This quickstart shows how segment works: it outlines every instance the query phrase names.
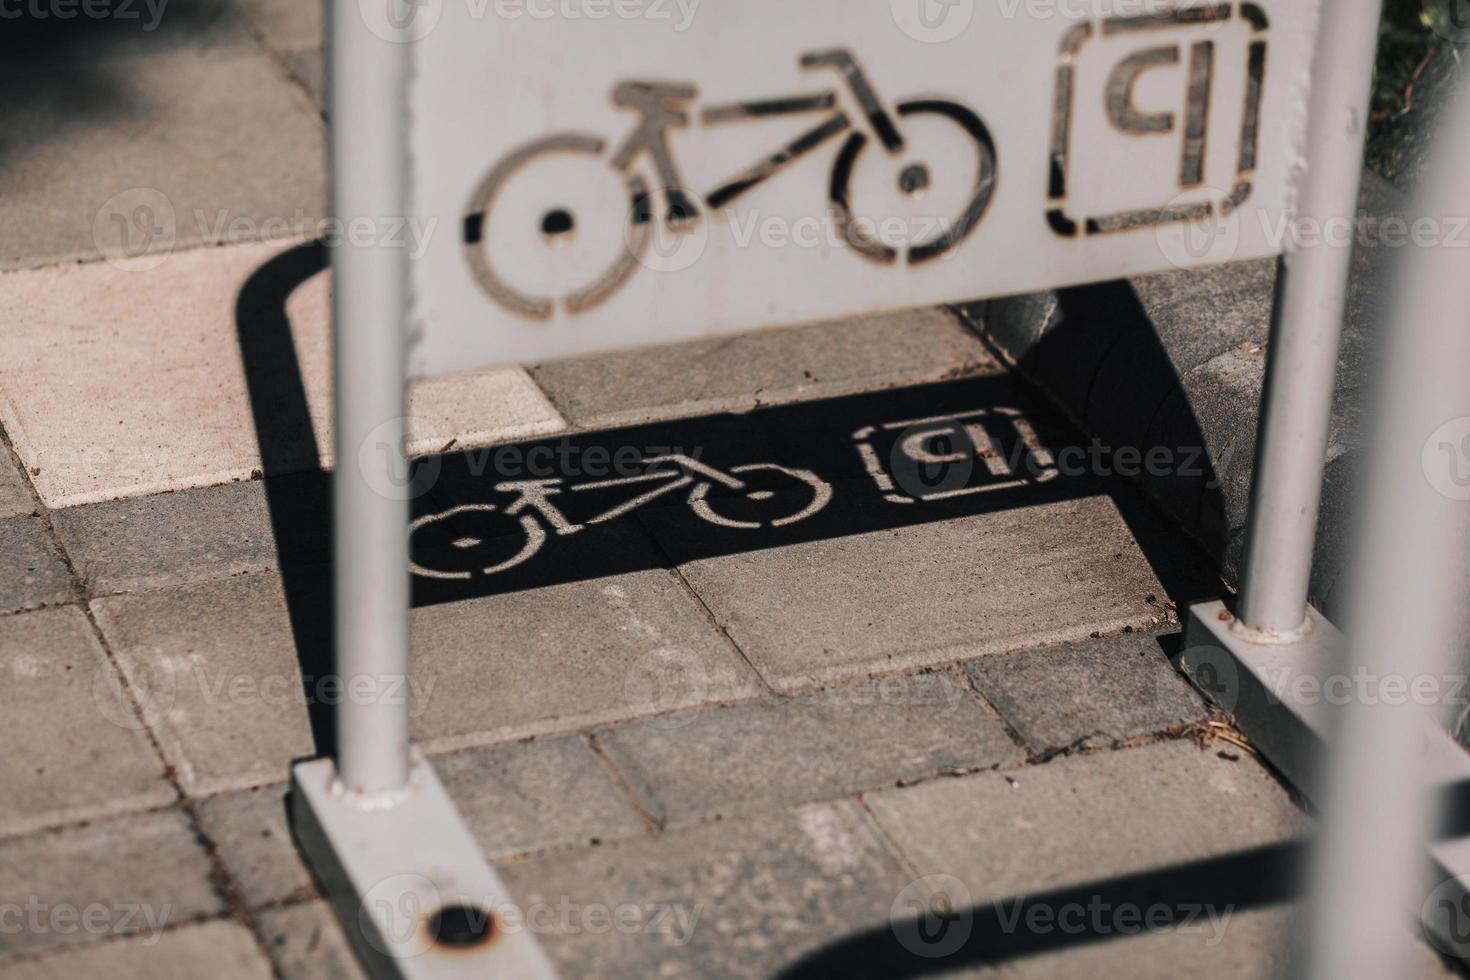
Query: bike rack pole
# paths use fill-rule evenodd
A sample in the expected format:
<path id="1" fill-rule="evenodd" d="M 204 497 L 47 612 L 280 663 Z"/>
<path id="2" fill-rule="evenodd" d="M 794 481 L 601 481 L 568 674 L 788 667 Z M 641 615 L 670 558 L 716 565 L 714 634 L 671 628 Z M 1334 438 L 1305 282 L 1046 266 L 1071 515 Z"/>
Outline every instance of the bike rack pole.
<path id="1" fill-rule="evenodd" d="M 409 485 L 405 443 L 406 353 L 410 257 L 402 246 L 341 244 L 333 251 L 336 408 L 336 462 L 333 482 L 337 670 L 343 698 L 338 710 L 337 756 L 299 763 L 292 768 L 292 832 L 358 957 L 374 980 L 436 980 L 453 977 L 548 978 L 555 974 L 532 932 L 508 930 L 496 916 L 514 905 L 428 762 L 409 746 L 407 680 L 409 665 Z M 332 0 L 329 9 L 330 146 L 333 213 L 339 221 L 382 221 L 406 216 L 409 121 L 407 106 L 412 22 L 395 24 L 392 4 L 359 4 L 358 0 Z"/>
<path id="2" fill-rule="evenodd" d="M 353 682 L 378 693 L 392 688 L 389 678 L 406 678 L 409 660 L 408 508 L 404 494 L 394 494 L 394 475 L 405 473 L 406 323 L 408 308 L 408 251 L 376 242 L 368 244 L 339 243 L 332 251 L 335 364 L 336 465 L 333 483 L 337 670 L 344 695 L 337 710 L 337 758 L 340 777 L 350 790 L 372 796 L 403 788 L 409 775 L 408 706 L 405 699 L 351 696 Z M 405 100 L 410 45 L 383 40 L 366 29 L 355 3 L 334 2 L 331 13 L 329 150 L 332 176 L 332 213 L 345 222 L 405 216 L 407 124 Z"/>
<path id="3" fill-rule="evenodd" d="M 1282 640 L 1298 638 L 1307 622 L 1307 603 L 1354 235 L 1334 245 L 1325 240 L 1302 250 L 1289 245 L 1280 267 L 1247 536 L 1240 614 L 1246 626 L 1258 634 Z M 1381 0 L 1332 0 L 1321 10 L 1312 75 L 1304 175 L 1299 180 L 1300 204 L 1295 217 L 1334 230 L 1339 221 L 1351 230 L 1356 216 L 1372 80 L 1381 18 Z"/>
<path id="4" fill-rule="evenodd" d="M 1470 384 L 1464 372 L 1470 361 L 1470 250 L 1440 245 L 1412 250 L 1399 274 L 1394 316 L 1384 323 L 1386 365 L 1368 473 L 1367 505 L 1352 597 L 1356 618 L 1348 646 L 1347 676 L 1381 680 L 1438 681 L 1457 669 L 1460 586 L 1463 580 L 1468 495 L 1451 481 L 1464 450 L 1461 438 L 1470 428 Z M 1435 915 L 1426 870 L 1426 845 L 1434 812 L 1431 780 L 1445 780 L 1444 767 L 1433 765 L 1426 732 L 1446 719 L 1427 719 L 1422 705 L 1388 697 L 1386 685 L 1357 690 L 1340 713 L 1322 798 L 1324 819 L 1313 894 L 1307 976 L 1324 978 L 1403 976 L 1409 936 L 1403 913 L 1423 909 Z M 1470 159 L 1470 85 L 1441 123 L 1441 138 L 1418 214 L 1440 219 L 1470 215 L 1470 183 L 1464 180 L 1464 163 Z M 1463 929 L 1463 910 L 1450 908 L 1451 920 Z M 1465 769 L 1463 756 L 1455 752 L 1457 769 Z M 1447 743 L 1442 727 L 1432 737 Z M 1462 423 L 1446 436 L 1446 423 Z"/>

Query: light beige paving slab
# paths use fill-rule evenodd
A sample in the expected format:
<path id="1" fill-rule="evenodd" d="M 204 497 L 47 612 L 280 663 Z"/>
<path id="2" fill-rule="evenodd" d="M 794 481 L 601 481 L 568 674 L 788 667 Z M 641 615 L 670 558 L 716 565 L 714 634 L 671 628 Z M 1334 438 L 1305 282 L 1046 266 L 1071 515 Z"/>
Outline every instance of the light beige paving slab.
<path id="1" fill-rule="evenodd" d="M 730 337 L 553 362 L 532 367 L 533 376 L 574 424 L 590 427 L 607 427 L 729 411 L 746 412 L 759 407 L 999 371 L 1000 367 L 981 341 L 945 309 L 928 309 L 742 334 Z"/>
<path id="2" fill-rule="evenodd" d="M 8 980 L 76 980 L 105 977 L 109 980 L 160 980 L 164 978 L 208 978 L 212 980 L 269 980 L 272 976 L 270 962 L 249 931 L 234 921 L 216 920 L 161 932 L 156 935 L 110 940 L 72 951 L 61 952 L 9 965 L 0 964 L 0 974 Z"/>
<path id="3" fill-rule="evenodd" d="M 0 417 L 45 503 L 53 508 L 242 480 L 260 471 L 261 461 L 239 342 L 235 305 L 241 286 L 266 262 L 291 246 L 287 242 L 199 249 L 171 254 L 158 266 L 156 256 L 0 274 L 0 307 L 15 312 L 0 324 Z M 428 382 L 411 390 L 411 449 L 415 452 L 479 445 L 556 431 L 565 423 L 524 371 L 514 367 Z M 310 445 L 284 446 L 281 451 L 302 469 L 330 463 L 331 406 L 328 274 L 320 274 L 296 289 L 286 304 L 320 458 L 312 458 Z M 265 401 L 289 389 L 286 378 L 265 379 Z"/>
<path id="4" fill-rule="evenodd" d="M 0 745 L 0 836 L 10 836 L 50 826 L 167 804 L 177 795 L 164 778 L 163 765 L 140 726 L 82 612 L 76 606 L 0 618 Z"/>

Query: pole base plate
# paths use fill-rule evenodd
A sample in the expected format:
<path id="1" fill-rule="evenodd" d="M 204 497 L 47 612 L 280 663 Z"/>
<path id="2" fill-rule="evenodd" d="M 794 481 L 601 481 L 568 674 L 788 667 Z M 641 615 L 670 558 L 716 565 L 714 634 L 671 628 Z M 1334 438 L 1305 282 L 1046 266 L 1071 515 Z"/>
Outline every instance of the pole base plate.
<path id="1" fill-rule="evenodd" d="M 330 901 L 360 961 L 375 980 L 448 980 L 452 978 L 552 978 L 556 973 L 532 934 L 525 931 L 506 890 L 487 862 L 429 763 L 414 752 L 409 786 L 394 795 L 377 800 L 356 798 L 340 784 L 331 758 L 299 763 L 292 768 L 291 817 L 297 844 Z"/>

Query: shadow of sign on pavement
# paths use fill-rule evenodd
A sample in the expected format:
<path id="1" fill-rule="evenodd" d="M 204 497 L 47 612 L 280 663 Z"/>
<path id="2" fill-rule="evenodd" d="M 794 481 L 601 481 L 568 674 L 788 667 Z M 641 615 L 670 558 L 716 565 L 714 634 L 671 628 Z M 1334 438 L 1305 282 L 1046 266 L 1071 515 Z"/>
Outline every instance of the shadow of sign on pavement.
<path id="1" fill-rule="evenodd" d="M 1101 495 L 1117 498 L 1163 582 L 1189 592 L 1209 588 L 1191 577 L 1185 549 L 1165 551 L 1128 488 L 1102 474 L 1112 470 L 1105 456 L 1084 445 L 1008 377 L 986 377 L 725 415 L 546 439 L 415 460 L 399 488 L 412 498 L 411 550 L 415 605 L 435 604 L 680 564 L 702 559 L 938 522 Z"/>
<path id="2" fill-rule="evenodd" d="M 1063 425 L 1015 375 L 984 377 L 608 431 L 580 433 L 420 458 L 380 491 L 410 499 L 414 605 L 427 606 L 681 564 L 689 561 L 941 522 L 1098 496 L 1110 497 L 1170 598 L 1182 604 L 1218 591 L 1218 583 L 1198 551 L 1165 523 L 1125 478 L 1146 462 L 1120 460 Z M 244 284 L 237 303 L 237 326 L 289 616 L 303 674 L 319 677 L 333 670 L 332 520 L 330 474 L 314 469 L 318 448 L 285 307 L 291 292 L 326 267 L 327 250 L 316 242 L 281 253 Z M 1215 478 L 1207 457 L 1195 447 L 1171 449 L 1157 476 L 1207 493 Z M 330 753 L 335 743 L 332 711 L 317 705 L 310 718 L 318 751 Z"/>

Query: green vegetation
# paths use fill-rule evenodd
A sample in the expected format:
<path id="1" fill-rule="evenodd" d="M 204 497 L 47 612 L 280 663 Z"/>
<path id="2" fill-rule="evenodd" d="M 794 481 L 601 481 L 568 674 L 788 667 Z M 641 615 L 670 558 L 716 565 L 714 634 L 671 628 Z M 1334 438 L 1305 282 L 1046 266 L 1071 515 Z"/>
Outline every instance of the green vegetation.
<path id="1" fill-rule="evenodd" d="M 1445 92 L 1451 89 L 1459 77 L 1464 48 L 1446 39 L 1456 35 L 1448 22 L 1448 5 L 1459 0 L 1385 0 L 1385 13 L 1373 97 L 1368 162 L 1383 175 L 1401 185 L 1411 184 L 1429 150 L 1435 130 L 1437 112 Z"/>

